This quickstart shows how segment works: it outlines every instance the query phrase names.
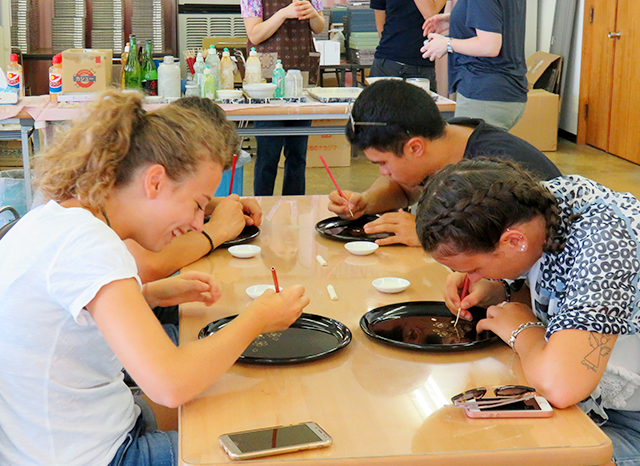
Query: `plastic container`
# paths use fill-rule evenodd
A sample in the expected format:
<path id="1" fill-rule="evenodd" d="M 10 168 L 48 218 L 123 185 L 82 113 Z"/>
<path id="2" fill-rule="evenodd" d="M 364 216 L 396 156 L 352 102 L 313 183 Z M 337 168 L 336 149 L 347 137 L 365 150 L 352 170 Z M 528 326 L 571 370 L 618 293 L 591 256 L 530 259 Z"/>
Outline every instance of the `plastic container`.
<path id="1" fill-rule="evenodd" d="M 196 61 L 193 66 L 195 72 L 194 79 L 195 83 L 202 88 L 202 79 L 204 71 L 207 65 L 205 63 L 202 52 L 197 52 Z"/>
<path id="2" fill-rule="evenodd" d="M 245 83 L 250 84 L 260 83 L 262 80 L 262 70 L 261 63 L 256 52 L 255 47 L 252 47 L 247 60 L 245 68 Z"/>
<path id="3" fill-rule="evenodd" d="M 210 45 L 205 63 L 208 65 L 213 75 L 215 84 L 216 91 L 222 88 L 222 81 L 220 71 L 221 62 L 216 49 L 214 45 Z"/>
<path id="4" fill-rule="evenodd" d="M 215 83 L 213 75 L 207 64 L 203 74 L 201 80 L 201 97 L 205 98 L 214 99 L 216 94 Z"/>
<path id="5" fill-rule="evenodd" d="M 222 89 L 234 89 L 234 67 L 230 57 L 230 53 L 227 47 L 223 52 L 220 68 L 222 85 Z"/>
<path id="6" fill-rule="evenodd" d="M 200 88 L 196 82 L 192 81 L 187 81 L 185 88 L 185 97 L 201 97 L 201 95 Z"/>
<path id="7" fill-rule="evenodd" d="M 53 102 L 57 102 L 57 96 L 61 93 L 62 89 L 62 56 L 63 55 L 59 54 L 54 55 L 52 60 L 53 64 L 49 69 L 49 86 L 50 100 Z"/>
<path id="8" fill-rule="evenodd" d="M 298 70 L 288 70 L 285 76 L 285 98 L 293 98 L 298 97 L 298 83 L 297 79 L 295 75 L 295 71 L 300 71 Z M 301 89 L 300 92 L 301 95 Z"/>
<path id="9" fill-rule="evenodd" d="M 281 60 L 277 58 L 277 62 L 273 72 L 272 79 L 272 83 L 276 85 L 276 89 L 274 92 L 274 98 L 281 98 L 285 96 L 285 77 L 286 73 L 282 66 Z"/>
<path id="10" fill-rule="evenodd" d="M 163 61 L 158 68 L 158 95 L 164 98 L 179 98 L 181 95 L 181 89 L 180 68 L 178 63 L 174 61 L 174 57 L 170 55 L 165 56 Z"/>
<path id="11" fill-rule="evenodd" d="M 10 63 L 7 67 L 7 74 L 8 88 L 13 91 L 18 95 L 18 99 L 24 98 L 24 86 L 23 67 L 18 62 L 18 54 L 10 54 Z"/>
<path id="12" fill-rule="evenodd" d="M 0 171 L 0 207 L 9 205 L 16 209 L 21 216 L 25 215 L 28 209 L 25 188 L 24 171 L 21 169 L 15 169 L 9 170 Z M 0 226 L 4 225 L 1 218 L 0 220 Z"/>
<path id="13" fill-rule="evenodd" d="M 303 78 L 300 70 L 296 69 L 292 69 L 288 71 L 294 76 L 295 82 L 295 95 L 292 97 L 302 97 L 303 95 Z"/>

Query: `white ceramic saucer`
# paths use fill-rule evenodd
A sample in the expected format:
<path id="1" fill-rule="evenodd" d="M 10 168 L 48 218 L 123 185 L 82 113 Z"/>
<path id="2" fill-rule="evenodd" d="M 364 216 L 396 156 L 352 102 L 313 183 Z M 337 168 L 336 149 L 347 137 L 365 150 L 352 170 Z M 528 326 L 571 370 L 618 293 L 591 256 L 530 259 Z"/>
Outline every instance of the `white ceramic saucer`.
<path id="1" fill-rule="evenodd" d="M 261 250 L 260 246 L 254 245 L 235 245 L 237 246 L 232 246 L 228 248 L 229 253 L 233 256 L 237 258 L 250 258 L 256 256 Z"/>
<path id="2" fill-rule="evenodd" d="M 385 277 L 383 278 L 379 278 L 373 281 L 372 284 L 378 291 L 386 293 L 398 293 L 403 291 L 409 287 L 410 283 L 408 280 L 400 278 L 392 277 Z"/>
<path id="3" fill-rule="evenodd" d="M 246 293 L 253 299 L 255 299 L 260 296 L 268 289 L 275 291 L 275 286 L 273 285 L 259 284 L 261 285 L 255 285 L 251 286 L 246 289 Z M 284 288 L 280 287 L 280 291 Z"/>
<path id="4" fill-rule="evenodd" d="M 355 255 L 367 255 L 371 254 L 377 250 L 379 246 L 375 243 L 367 241 L 352 241 L 354 242 L 349 242 L 344 245 L 347 250 L 351 253 Z"/>

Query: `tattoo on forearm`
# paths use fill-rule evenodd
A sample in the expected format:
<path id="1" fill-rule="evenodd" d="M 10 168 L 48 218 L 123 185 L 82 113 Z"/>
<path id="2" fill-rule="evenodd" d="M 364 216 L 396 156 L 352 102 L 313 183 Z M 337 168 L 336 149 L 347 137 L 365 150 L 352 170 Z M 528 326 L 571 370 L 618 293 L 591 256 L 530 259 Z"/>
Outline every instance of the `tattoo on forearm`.
<path id="1" fill-rule="evenodd" d="M 585 357 L 582 362 L 589 370 L 596 372 L 600 365 L 601 358 L 607 357 L 611 352 L 611 348 L 607 344 L 610 339 L 610 335 L 599 334 L 591 331 L 589 337 L 589 342 L 592 349 Z"/>

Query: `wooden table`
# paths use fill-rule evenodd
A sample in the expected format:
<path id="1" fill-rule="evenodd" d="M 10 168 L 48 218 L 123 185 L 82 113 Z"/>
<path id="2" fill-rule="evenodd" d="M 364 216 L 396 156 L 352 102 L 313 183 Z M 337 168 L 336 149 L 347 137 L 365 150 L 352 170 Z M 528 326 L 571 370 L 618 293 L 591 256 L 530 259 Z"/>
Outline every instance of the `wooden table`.
<path id="1" fill-rule="evenodd" d="M 300 365 L 276 367 L 235 365 L 215 385 L 180 409 L 180 460 L 182 465 L 215 465 L 232 463 L 216 442 L 222 433 L 315 420 L 334 438 L 334 444 L 328 448 L 267 458 L 250 464 L 273 464 L 326 466 L 343 465 L 488 465 L 594 465 L 607 463 L 611 457 L 611 441 L 578 407 L 555 411 L 550 419 L 473 420 L 466 418 L 462 410 L 446 406 L 452 396 L 473 386 L 526 383 L 518 357 L 501 341 L 481 350 L 443 354 L 409 351 L 380 344 L 368 338 L 359 327 L 360 316 L 375 307 L 404 301 L 441 300 L 447 271 L 416 247 L 382 247 L 371 256 L 352 256 L 341 244 L 321 237 L 313 229 L 316 222 L 329 216 L 326 196 L 266 197 L 259 199 L 265 215 L 261 233 L 254 243 L 263 247 L 260 255 L 251 259 L 235 259 L 223 248 L 187 268 L 214 273 L 222 283 L 223 298 L 211 307 L 194 304 L 181 306 L 180 341 L 193 341 L 204 324 L 239 312 L 251 302 L 244 290 L 251 285 L 271 282 L 270 267 L 276 266 L 281 286 L 303 283 L 312 302 L 304 311 L 330 317 L 347 325 L 353 333 L 351 345 L 325 359 Z M 370 284 L 373 279 L 389 275 L 409 279 L 412 286 L 398 295 L 378 293 Z M 332 283 L 340 300 L 331 301 L 325 287 Z M 315 257 L 320 254 L 329 264 L 323 268 Z"/>

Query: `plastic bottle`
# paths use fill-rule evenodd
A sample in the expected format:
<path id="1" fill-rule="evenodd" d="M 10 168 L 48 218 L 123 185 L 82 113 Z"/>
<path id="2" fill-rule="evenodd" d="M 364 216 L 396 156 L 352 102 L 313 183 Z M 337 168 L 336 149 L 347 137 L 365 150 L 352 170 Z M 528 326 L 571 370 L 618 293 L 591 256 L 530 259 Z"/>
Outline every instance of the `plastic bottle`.
<path id="1" fill-rule="evenodd" d="M 281 98 L 285 96 L 285 71 L 282 66 L 281 60 L 277 58 L 277 62 L 273 72 L 272 83 L 277 86 L 274 92 L 274 98 Z"/>
<path id="2" fill-rule="evenodd" d="M 180 68 L 178 63 L 174 62 L 174 57 L 170 55 L 165 56 L 163 61 L 158 68 L 158 95 L 165 98 L 179 98 L 181 95 L 181 89 Z"/>
<path id="3" fill-rule="evenodd" d="M 215 87 L 215 83 L 213 75 L 208 65 L 207 64 L 201 79 L 202 80 L 201 87 L 201 97 L 206 98 L 215 99 L 216 90 Z"/>
<path id="4" fill-rule="evenodd" d="M 142 76 L 142 87 L 146 94 L 152 96 L 158 96 L 158 77 L 157 70 L 153 58 L 153 45 L 151 40 L 147 40 L 145 47 L 145 53 L 142 68 L 143 75 Z"/>
<path id="5" fill-rule="evenodd" d="M 302 97 L 303 95 L 303 79 L 300 70 L 296 69 L 292 69 L 288 71 L 294 76 L 295 82 L 295 95 L 292 97 Z"/>
<path id="6" fill-rule="evenodd" d="M 136 42 L 136 38 L 133 34 L 129 36 L 130 40 L 130 50 L 124 68 L 124 88 L 129 89 L 142 90 L 142 68 L 139 60 Z"/>
<path id="7" fill-rule="evenodd" d="M 62 56 L 63 55 L 59 54 L 54 55 L 52 60 L 53 64 L 49 69 L 49 86 L 50 100 L 53 102 L 57 102 L 57 96 L 61 93 L 62 89 Z"/>
<path id="8" fill-rule="evenodd" d="M 196 82 L 202 91 L 202 79 L 204 71 L 206 67 L 202 52 L 198 51 L 196 57 L 196 61 L 193 66 L 195 74 L 194 78 L 195 84 Z"/>
<path id="9" fill-rule="evenodd" d="M 231 61 L 230 54 L 228 48 L 224 48 L 223 54 L 220 67 L 222 84 L 222 89 L 234 89 L 234 71 L 233 62 Z"/>
<path id="10" fill-rule="evenodd" d="M 10 63 L 7 67 L 7 77 L 8 85 L 9 89 L 13 90 L 18 96 L 18 100 L 24 97 L 24 89 L 23 68 L 18 62 L 18 54 L 10 54 Z"/>
<path id="11" fill-rule="evenodd" d="M 291 71 L 293 70 L 287 70 L 285 77 L 285 98 L 292 98 L 297 96 L 296 83 L 296 79 L 293 73 Z"/>
<path id="12" fill-rule="evenodd" d="M 210 45 L 205 63 L 208 65 L 213 75 L 216 89 L 221 89 L 222 83 L 221 75 L 220 70 L 221 63 L 216 49 L 214 45 Z"/>
<path id="13" fill-rule="evenodd" d="M 256 83 L 260 83 L 262 80 L 262 69 L 260 60 L 254 47 L 252 47 L 247 60 L 245 68 L 245 83 L 249 84 Z"/>
<path id="14" fill-rule="evenodd" d="M 130 49 L 130 44 L 131 43 L 127 42 L 123 52 L 121 55 L 121 65 L 120 84 L 120 88 L 124 90 L 124 77 L 125 75 L 124 68 L 127 61 Z"/>

